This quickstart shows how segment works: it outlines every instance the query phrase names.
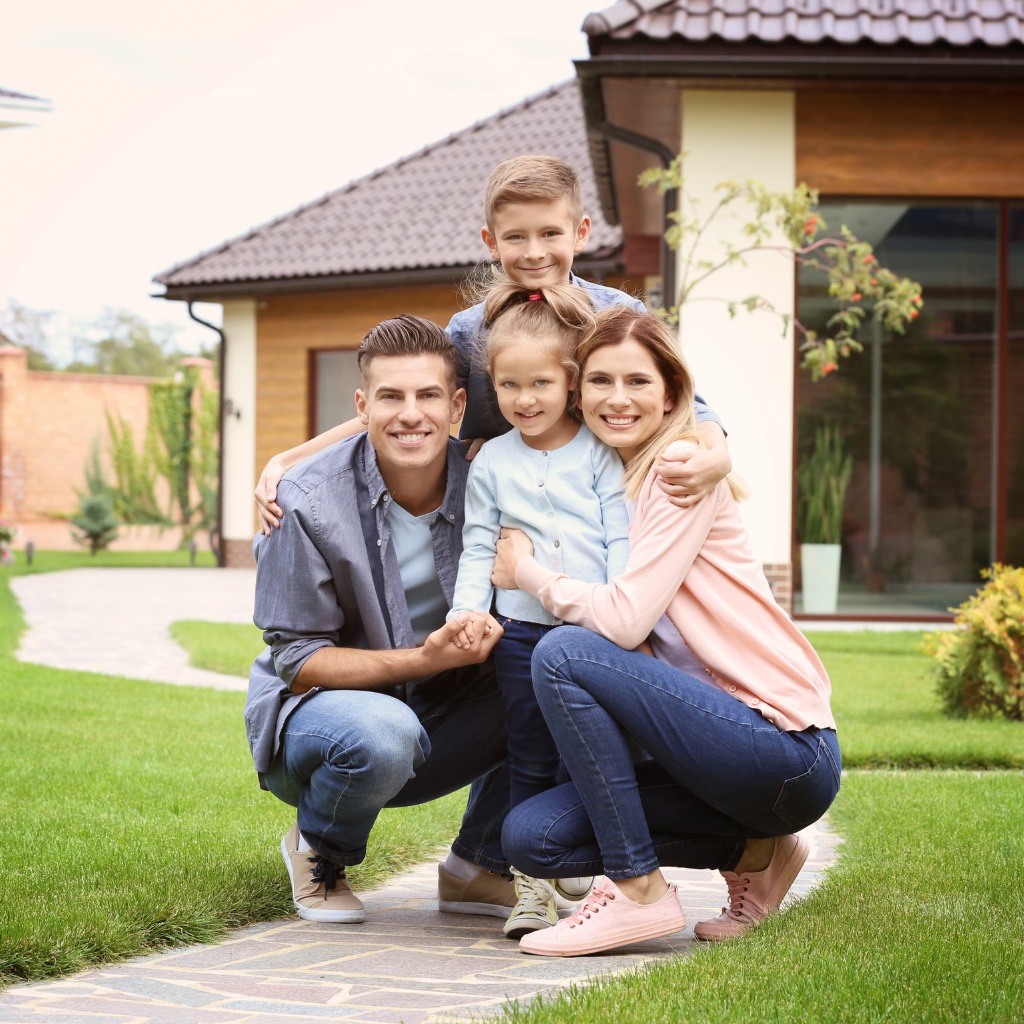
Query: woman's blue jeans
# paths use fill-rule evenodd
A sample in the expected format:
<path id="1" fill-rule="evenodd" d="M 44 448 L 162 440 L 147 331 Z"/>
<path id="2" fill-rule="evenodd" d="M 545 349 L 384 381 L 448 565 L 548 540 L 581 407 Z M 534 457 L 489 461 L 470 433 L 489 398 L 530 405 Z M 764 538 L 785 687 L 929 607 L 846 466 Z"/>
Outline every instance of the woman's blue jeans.
<path id="1" fill-rule="evenodd" d="M 501 829 L 508 805 L 509 786 L 503 709 L 491 663 L 444 672 L 412 690 L 407 703 L 385 693 L 354 690 L 321 690 L 299 704 L 285 723 L 277 756 L 263 777 L 268 788 L 276 797 L 296 807 L 299 829 L 317 851 L 338 865 L 354 865 L 364 860 L 368 836 L 382 808 L 422 804 L 471 784 L 466 811 L 452 850 L 465 859 L 495 872 L 509 870 L 501 848 Z"/>
<path id="2" fill-rule="evenodd" d="M 840 787 L 841 755 L 834 730 L 813 728 L 785 733 L 743 703 L 714 686 L 644 654 L 624 650 L 595 633 L 579 627 L 562 626 L 540 641 L 533 656 L 533 677 L 538 702 L 573 781 L 530 799 L 509 812 L 503 831 L 504 854 L 524 873 L 537 877 L 564 877 L 604 873 L 613 879 L 637 877 L 665 865 L 730 870 L 740 858 L 746 838 L 778 836 L 798 831 L 821 817 Z M 638 744 L 651 758 L 635 764 L 632 752 Z"/>

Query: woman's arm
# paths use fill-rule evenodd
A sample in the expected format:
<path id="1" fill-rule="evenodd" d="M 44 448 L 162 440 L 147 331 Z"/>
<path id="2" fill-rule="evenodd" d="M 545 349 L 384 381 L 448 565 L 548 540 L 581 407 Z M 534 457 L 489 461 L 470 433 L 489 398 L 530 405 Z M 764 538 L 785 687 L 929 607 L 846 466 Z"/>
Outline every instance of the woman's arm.
<path id="1" fill-rule="evenodd" d="M 339 441 L 364 431 L 365 427 L 358 417 L 353 418 L 324 432 L 309 440 L 271 457 L 261 473 L 254 492 L 258 512 L 260 532 L 268 537 L 274 528 L 278 528 L 283 511 L 276 502 L 277 486 L 285 473 L 300 462 Z"/>
<path id="2" fill-rule="evenodd" d="M 631 550 L 626 570 L 609 583 L 602 585 L 581 583 L 545 569 L 532 557 L 518 558 L 513 575 L 517 585 L 538 597 L 553 614 L 567 621 L 590 628 L 626 649 L 633 649 L 645 640 L 676 594 L 707 538 L 723 500 L 727 500 L 728 491 L 722 486 L 696 504 L 682 510 L 649 478 L 645 483 L 631 534 Z"/>

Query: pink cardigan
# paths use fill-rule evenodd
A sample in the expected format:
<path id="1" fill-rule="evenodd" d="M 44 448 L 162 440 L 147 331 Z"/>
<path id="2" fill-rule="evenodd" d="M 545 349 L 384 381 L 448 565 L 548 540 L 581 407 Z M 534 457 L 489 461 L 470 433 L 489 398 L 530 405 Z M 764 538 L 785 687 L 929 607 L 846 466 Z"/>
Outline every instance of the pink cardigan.
<path id="1" fill-rule="evenodd" d="M 657 621 L 666 614 L 704 668 L 708 682 L 747 704 L 783 730 L 799 731 L 812 726 L 836 728 L 829 704 L 831 689 L 827 673 L 810 643 L 774 600 L 760 564 L 753 555 L 738 509 L 725 480 L 693 507 L 682 509 L 672 504 L 651 473 L 644 482 L 630 528 L 630 556 L 626 569 L 609 584 L 586 584 L 545 569 L 533 557 L 520 560 L 516 573 L 517 586 L 537 596 L 552 613 L 567 621 L 594 630 L 625 649 L 632 650 L 648 637 Z"/>

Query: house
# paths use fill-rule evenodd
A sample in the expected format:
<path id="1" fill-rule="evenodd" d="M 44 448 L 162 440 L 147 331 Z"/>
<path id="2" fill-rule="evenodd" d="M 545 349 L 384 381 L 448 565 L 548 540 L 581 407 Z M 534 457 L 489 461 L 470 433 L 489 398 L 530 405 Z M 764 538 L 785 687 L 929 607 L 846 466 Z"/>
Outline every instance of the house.
<path id="1" fill-rule="evenodd" d="M 657 239 L 627 239 L 600 214 L 577 84 L 571 80 L 465 129 L 254 230 L 155 276 L 170 300 L 221 302 L 225 340 L 222 515 L 225 564 L 251 565 L 251 541 L 255 528 L 252 487 L 268 457 L 354 415 L 353 394 L 359 383 L 354 354 L 365 332 L 383 319 L 401 313 L 421 314 L 443 325 L 464 304 L 459 291 L 466 277 L 486 255 L 479 234 L 483 221 L 482 192 L 489 173 L 502 159 L 538 151 L 561 156 L 581 171 L 587 208 L 594 221 L 590 242 L 575 264 L 582 275 L 639 293 L 646 273 L 657 272 Z"/>
<path id="2" fill-rule="evenodd" d="M 0 129 L 35 125 L 39 123 L 40 115 L 49 112 L 51 108 L 48 100 L 3 88 L 0 88 Z"/>
<path id="3" fill-rule="evenodd" d="M 680 340 L 701 389 L 728 426 L 734 465 L 754 491 L 744 516 L 779 601 L 802 613 L 794 467 L 820 422 L 838 423 L 855 464 L 844 515 L 839 613 L 846 617 L 939 618 L 977 587 L 979 570 L 994 560 L 1024 563 L 1024 384 L 1024 11 L 1019 0 L 620 0 L 585 19 L 590 56 L 576 62 L 577 78 L 158 276 L 169 299 L 222 301 L 227 339 L 226 393 L 239 415 L 225 421 L 224 531 L 230 560 L 248 560 L 252 479 L 267 457 L 343 415 L 329 398 L 352 391 L 351 352 L 367 327 L 384 316 L 411 310 L 444 322 L 457 305 L 456 284 L 478 258 L 479 192 L 489 167 L 513 153 L 549 151 L 567 158 L 583 172 L 596 231 L 580 269 L 671 303 L 677 287 L 676 255 L 660 242 L 674 198 L 636 187 L 638 172 L 683 151 L 687 191 L 709 207 L 719 181 L 754 179 L 780 191 L 804 181 L 821 192 L 824 218 L 872 243 L 884 264 L 924 285 L 924 311 L 904 336 L 864 330 L 865 353 L 817 385 L 799 371 L 793 332 L 766 314 L 730 318 L 718 302 L 691 303 L 682 313 Z M 708 281 L 704 298 L 761 294 L 780 312 L 819 328 L 830 312 L 819 278 L 767 253 Z M 717 222 L 702 243 L 729 240 L 736 227 Z"/>
<path id="4" fill-rule="evenodd" d="M 590 55 L 576 64 L 604 214 L 629 234 L 653 231 L 665 215 L 656 194 L 636 191 L 633 182 L 653 149 L 682 154 L 686 189 L 709 209 L 717 182 L 752 178 L 781 191 L 804 181 L 821 192 L 824 217 L 835 230 L 844 224 L 874 246 L 884 265 L 923 284 L 926 305 L 905 336 L 865 329 L 865 353 L 817 385 L 797 370 L 792 336 L 771 315 L 729 317 L 719 302 L 692 303 L 683 310 L 680 339 L 698 380 L 729 428 L 733 462 L 755 493 L 744 517 L 779 594 L 794 577 L 794 464 L 821 421 L 839 423 L 855 462 L 843 527 L 843 578 L 838 612 L 849 616 L 938 616 L 977 588 L 979 570 L 993 561 L 1024 563 L 1024 226 L 1024 7 L 1014 0 L 622 0 L 585 19 Z M 704 296 L 758 294 L 810 326 L 821 326 L 829 311 L 820 277 L 768 255 L 709 280 Z M 736 228 L 715 223 L 710 233 L 728 238 Z"/>

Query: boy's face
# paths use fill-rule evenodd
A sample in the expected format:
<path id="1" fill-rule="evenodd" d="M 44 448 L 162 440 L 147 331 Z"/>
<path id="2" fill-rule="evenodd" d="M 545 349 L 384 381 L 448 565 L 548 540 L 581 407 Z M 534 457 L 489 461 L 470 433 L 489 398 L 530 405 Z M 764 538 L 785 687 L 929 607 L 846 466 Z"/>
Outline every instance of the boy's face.
<path id="1" fill-rule="evenodd" d="M 583 250 L 589 238 L 591 222 L 585 215 L 577 224 L 573 221 L 567 200 L 508 203 L 501 206 L 494 213 L 493 233 L 487 226 L 482 229 L 482 238 L 492 258 L 499 261 L 505 273 L 513 282 L 528 288 L 537 288 L 568 283 L 575 255 Z"/>

